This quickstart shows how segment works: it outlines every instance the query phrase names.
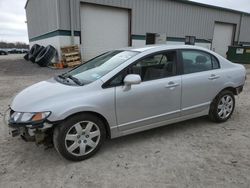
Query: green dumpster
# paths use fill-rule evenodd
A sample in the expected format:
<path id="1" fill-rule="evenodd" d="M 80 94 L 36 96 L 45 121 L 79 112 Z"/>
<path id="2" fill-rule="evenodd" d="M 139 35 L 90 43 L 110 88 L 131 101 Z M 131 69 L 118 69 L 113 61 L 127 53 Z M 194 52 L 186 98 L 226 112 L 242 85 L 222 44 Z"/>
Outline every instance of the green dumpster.
<path id="1" fill-rule="evenodd" d="M 250 46 L 229 46 L 227 54 L 227 59 L 233 62 L 238 63 L 246 64 L 250 64 Z"/>

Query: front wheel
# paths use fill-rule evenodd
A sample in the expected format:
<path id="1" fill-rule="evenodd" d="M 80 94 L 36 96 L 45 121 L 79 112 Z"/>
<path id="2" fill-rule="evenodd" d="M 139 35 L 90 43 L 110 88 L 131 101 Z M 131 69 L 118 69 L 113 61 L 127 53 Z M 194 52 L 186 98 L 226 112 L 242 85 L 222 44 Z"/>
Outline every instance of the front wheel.
<path id="1" fill-rule="evenodd" d="M 79 114 L 69 118 L 55 128 L 53 138 L 54 145 L 57 151 L 65 158 L 69 160 L 75 161 L 79 161 L 84 160 L 90 157 L 96 153 L 99 149 L 104 141 L 106 137 L 106 133 L 104 125 L 102 121 L 97 117 L 91 114 Z"/>
<path id="2" fill-rule="evenodd" d="M 224 122 L 228 120 L 231 116 L 233 113 L 235 105 L 235 100 L 234 95 L 231 91 L 225 90 L 218 94 L 216 98 L 213 101 L 210 107 L 209 115 L 210 119 L 216 122 Z"/>

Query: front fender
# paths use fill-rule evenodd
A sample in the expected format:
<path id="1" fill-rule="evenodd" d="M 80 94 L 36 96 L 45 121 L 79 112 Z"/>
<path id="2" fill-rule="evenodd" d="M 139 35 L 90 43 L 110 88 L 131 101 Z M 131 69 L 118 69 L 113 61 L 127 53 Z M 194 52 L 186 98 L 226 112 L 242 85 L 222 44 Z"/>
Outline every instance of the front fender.
<path id="1" fill-rule="evenodd" d="M 72 96 L 69 98 L 62 100 L 57 100 L 57 102 L 50 106 L 51 111 L 52 113 L 48 120 L 52 122 L 55 122 L 63 120 L 72 115 L 81 112 L 93 112 L 99 114 L 105 118 L 110 126 L 117 126 L 115 110 L 114 93 L 114 89 L 108 89 L 101 92 L 94 92 L 90 94 L 81 96 L 83 95 Z"/>
<path id="2" fill-rule="evenodd" d="M 52 114 L 48 119 L 49 121 L 54 122 L 61 121 L 67 118 L 68 117 L 78 113 L 85 112 L 91 112 L 99 114 L 105 118 L 108 121 L 109 125 L 116 125 L 115 116 L 112 112 L 110 114 L 110 110 L 108 113 L 97 107 L 91 106 L 80 106 L 72 108 L 65 110 L 63 110 L 59 112 L 52 112 Z"/>

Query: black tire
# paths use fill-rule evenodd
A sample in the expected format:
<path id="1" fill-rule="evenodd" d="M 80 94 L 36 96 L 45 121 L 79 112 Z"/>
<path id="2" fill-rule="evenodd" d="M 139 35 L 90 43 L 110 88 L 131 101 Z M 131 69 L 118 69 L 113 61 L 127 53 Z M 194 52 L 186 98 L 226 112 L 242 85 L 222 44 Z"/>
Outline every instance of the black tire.
<path id="1" fill-rule="evenodd" d="M 81 113 L 83 114 L 78 114 L 71 117 L 67 119 L 60 124 L 55 127 L 53 135 L 53 140 L 54 146 L 58 153 L 62 156 L 68 160 L 75 161 L 81 161 L 87 159 L 92 156 L 98 151 L 105 140 L 106 136 L 106 132 L 105 127 L 101 119 L 100 119 L 94 115 L 87 113 Z M 69 143 L 69 147 L 67 146 L 68 142 L 67 138 L 66 140 L 66 134 L 67 136 L 70 132 L 70 131 L 74 130 L 74 126 L 81 122 L 81 128 L 85 126 L 84 123 L 87 123 L 87 121 L 92 122 L 94 126 L 91 128 L 98 128 L 99 133 L 98 138 L 97 137 L 90 138 L 86 138 L 84 137 L 83 139 L 93 139 L 97 138 L 97 141 L 93 141 L 97 144 L 93 147 L 87 152 L 83 155 L 79 154 L 81 152 L 80 149 L 80 144 L 84 144 L 86 140 L 82 140 L 82 139 L 83 138 L 76 138 L 79 140 L 70 141 L 68 141 L 72 143 Z M 72 150 L 72 154 L 68 149 L 74 144 L 78 144 L 79 145 L 76 149 Z M 87 133 L 86 129 L 88 125 L 86 125 L 85 129 L 82 130 L 86 132 L 81 134 L 87 134 L 91 135 L 92 132 Z M 89 148 L 87 141 L 84 148 L 84 152 L 87 151 L 87 147 Z M 78 131 L 73 134 L 77 135 Z M 76 128 L 75 131 L 77 131 Z M 79 137 L 81 136 L 76 136 Z"/>
<path id="2" fill-rule="evenodd" d="M 34 44 L 31 48 L 29 52 L 29 61 L 30 59 L 33 55 L 40 47 L 40 45 L 36 44 Z"/>
<path id="3" fill-rule="evenodd" d="M 217 95 L 213 101 L 210 106 L 209 115 L 210 120 L 214 121 L 219 123 L 227 121 L 232 115 L 234 111 L 235 105 L 235 98 L 233 92 L 228 90 L 224 90 Z M 225 106 L 224 104 L 222 100 L 223 100 L 224 97 L 224 101 L 226 98 L 227 96 L 229 100 L 230 99 L 231 102 L 225 102 Z M 225 110 L 225 114 L 224 112 Z"/>
<path id="4" fill-rule="evenodd" d="M 29 60 L 34 63 L 35 63 L 35 60 L 38 55 L 41 51 L 45 49 L 45 47 L 43 46 L 39 46 L 41 47 L 36 48 L 33 53 L 34 54 L 30 54 L 29 56 Z"/>
<path id="5" fill-rule="evenodd" d="M 27 61 L 29 61 L 29 53 L 26 53 L 23 58 Z"/>
<path id="6" fill-rule="evenodd" d="M 35 60 L 35 64 L 36 62 L 39 66 L 44 67 L 48 65 L 55 56 L 57 52 L 55 48 L 53 46 L 49 45 L 38 54 Z"/>
<path id="7" fill-rule="evenodd" d="M 26 57 L 27 62 L 28 61 L 30 60 L 30 56 L 31 58 L 32 56 L 36 50 L 41 46 L 37 44 L 34 44 L 31 48 L 27 54 L 28 54 L 28 57 Z"/>

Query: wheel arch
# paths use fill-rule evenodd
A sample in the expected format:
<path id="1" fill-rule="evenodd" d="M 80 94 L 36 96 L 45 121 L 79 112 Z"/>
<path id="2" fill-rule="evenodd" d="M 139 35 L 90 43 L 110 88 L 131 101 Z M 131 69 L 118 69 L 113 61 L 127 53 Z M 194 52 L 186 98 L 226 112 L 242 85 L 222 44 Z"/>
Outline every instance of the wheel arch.
<path id="1" fill-rule="evenodd" d="M 68 116 L 63 120 L 62 121 L 66 120 L 67 119 L 72 117 L 73 116 L 80 114 L 90 114 L 95 116 L 102 120 L 102 121 L 104 124 L 106 132 L 106 136 L 107 138 L 111 138 L 111 132 L 109 124 L 107 120 L 104 116 L 99 113 L 92 111 L 83 111 L 79 112 L 71 114 Z"/>
<path id="2" fill-rule="evenodd" d="M 222 92 L 223 91 L 227 90 L 232 92 L 234 95 L 239 95 L 237 93 L 237 89 L 235 87 L 229 86 L 221 90 L 218 94 Z"/>
<path id="3" fill-rule="evenodd" d="M 216 98 L 219 94 L 220 95 L 221 92 L 226 91 L 230 91 L 235 95 L 239 95 L 237 93 L 237 89 L 235 87 L 231 86 L 229 86 L 225 87 L 225 88 L 220 90 L 217 94 L 212 100 L 210 105 L 210 109 L 212 104 L 212 103 Z"/>

